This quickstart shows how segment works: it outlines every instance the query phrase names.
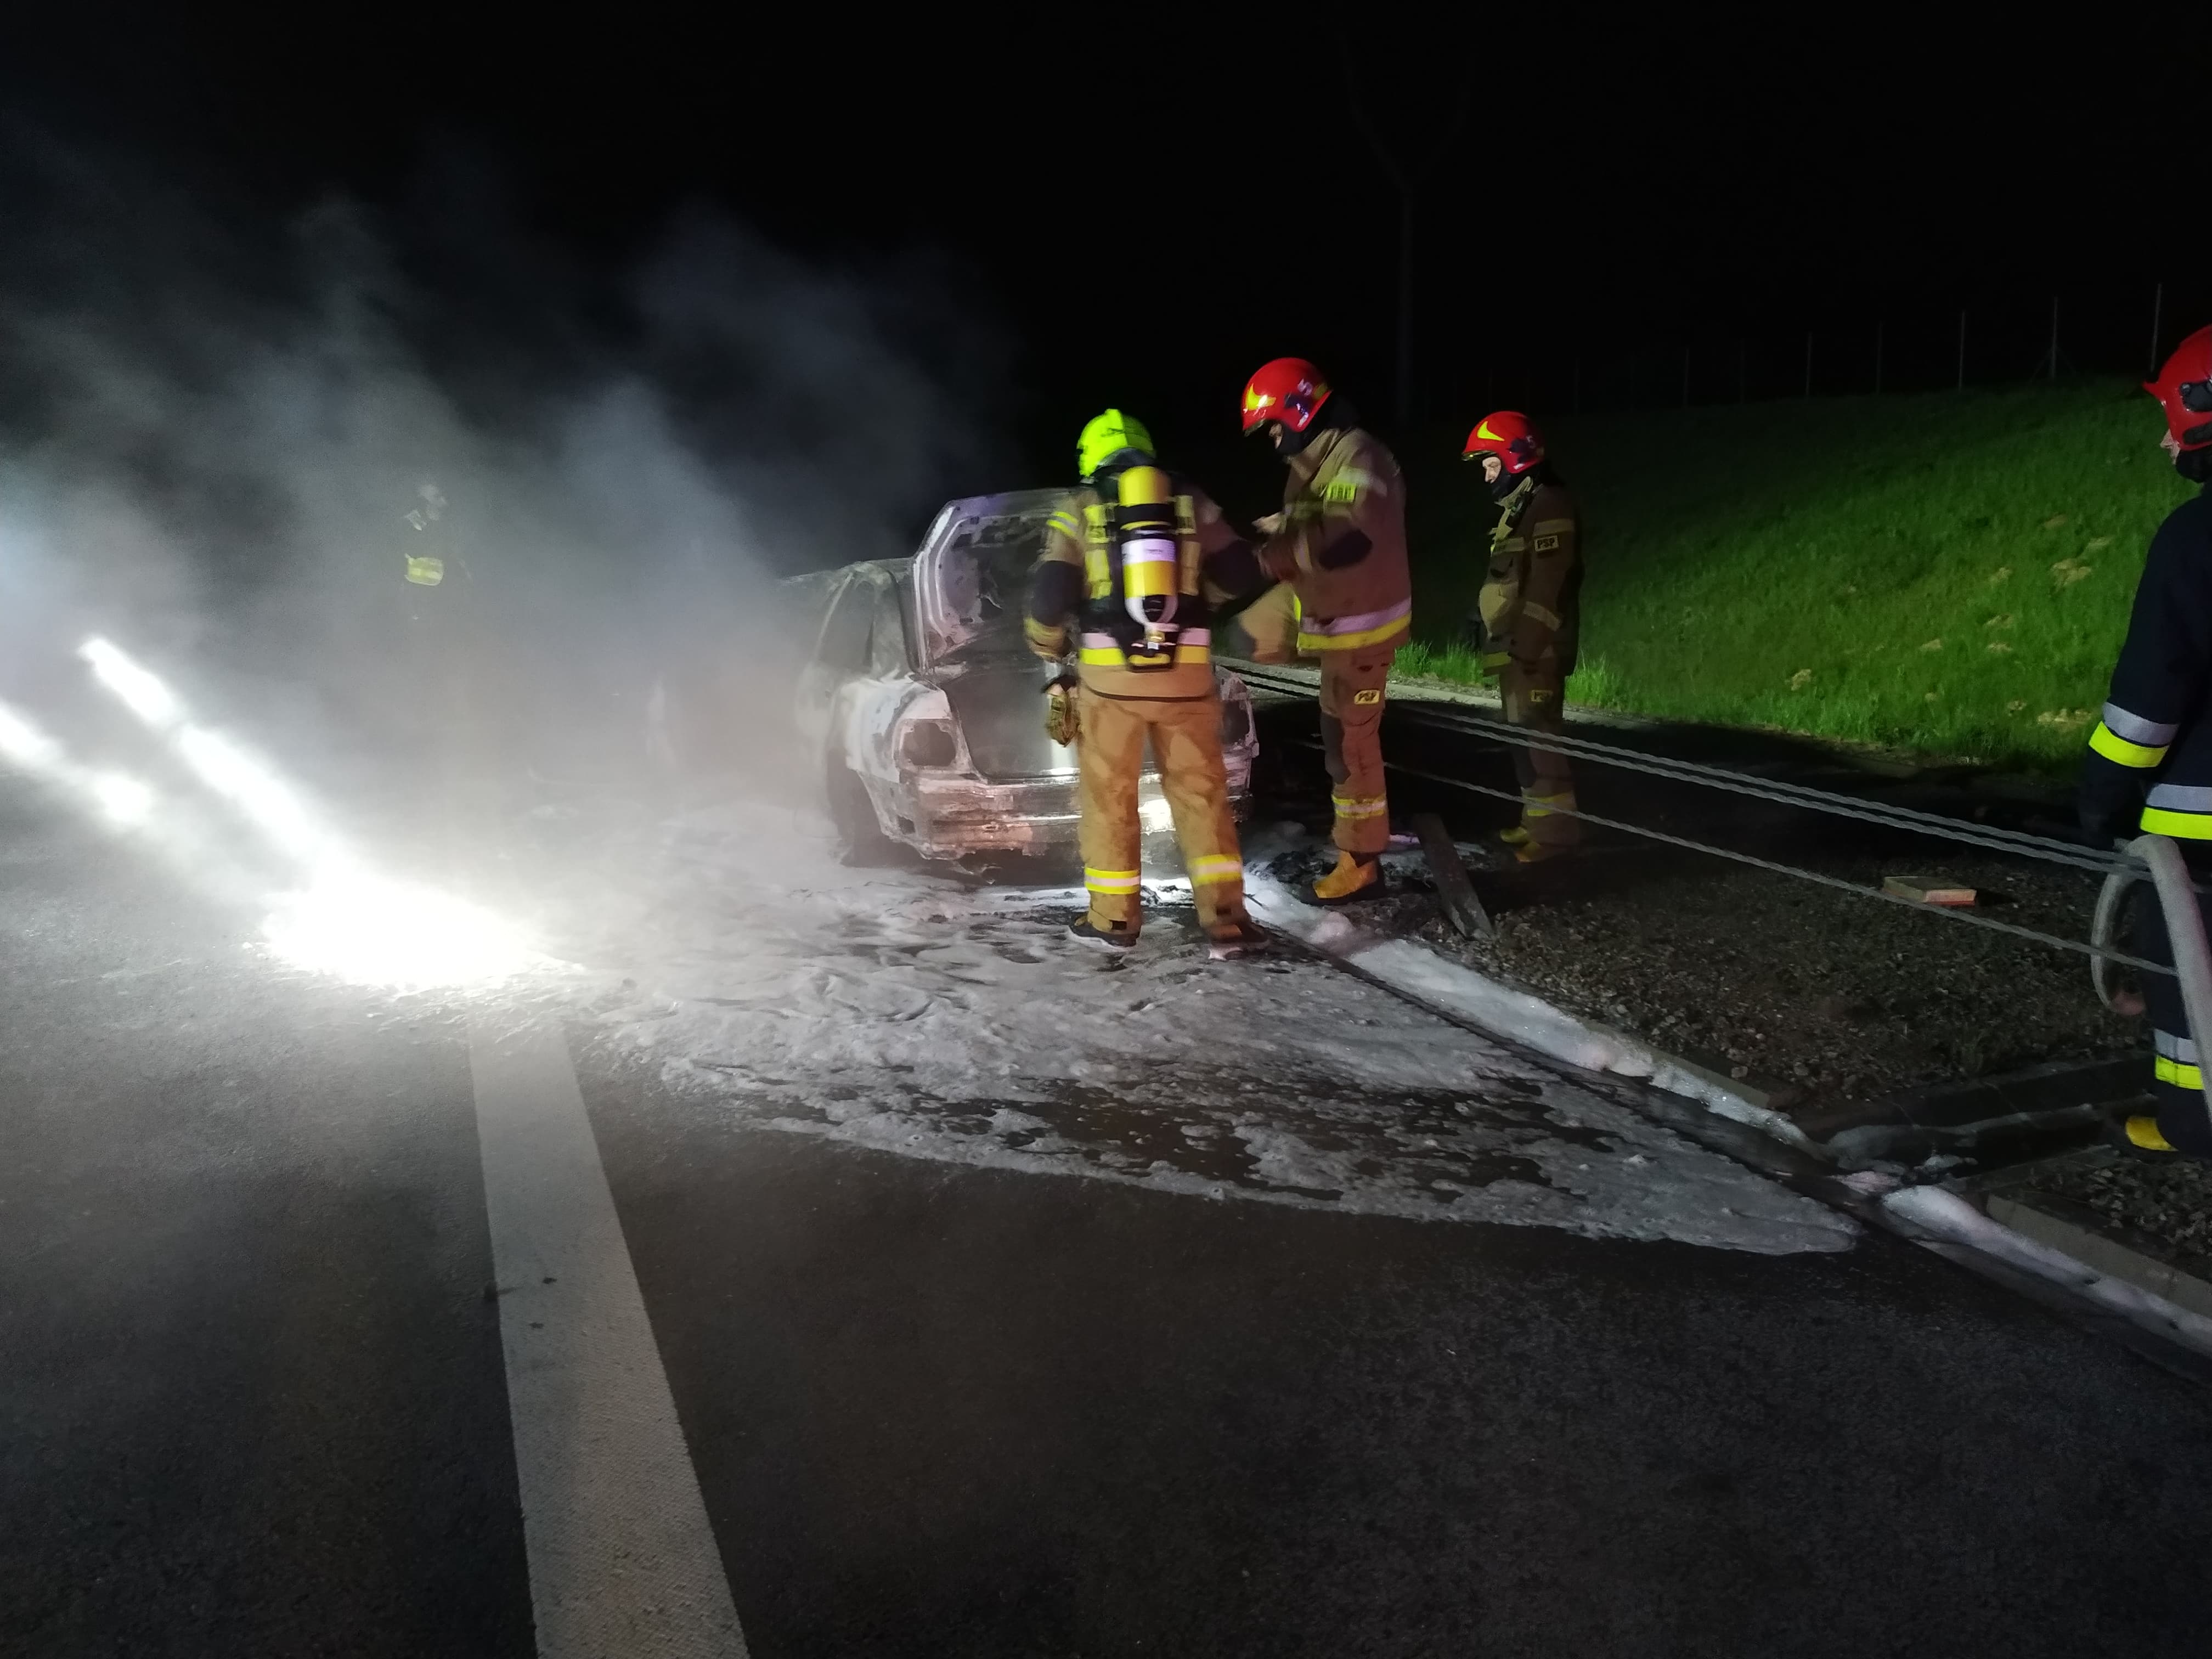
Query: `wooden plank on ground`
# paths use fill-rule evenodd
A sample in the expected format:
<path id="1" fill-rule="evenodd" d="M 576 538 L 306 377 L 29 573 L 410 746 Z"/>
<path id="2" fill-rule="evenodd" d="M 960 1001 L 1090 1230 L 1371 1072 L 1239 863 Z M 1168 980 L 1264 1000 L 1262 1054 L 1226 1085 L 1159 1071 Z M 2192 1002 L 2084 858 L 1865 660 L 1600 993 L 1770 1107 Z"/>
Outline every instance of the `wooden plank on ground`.
<path id="1" fill-rule="evenodd" d="M 1466 937 L 1487 939 L 1495 938 L 1495 928 L 1477 895 L 1453 840 L 1438 814 L 1415 814 L 1412 823 L 1419 839 L 1445 916 L 1458 933 Z"/>

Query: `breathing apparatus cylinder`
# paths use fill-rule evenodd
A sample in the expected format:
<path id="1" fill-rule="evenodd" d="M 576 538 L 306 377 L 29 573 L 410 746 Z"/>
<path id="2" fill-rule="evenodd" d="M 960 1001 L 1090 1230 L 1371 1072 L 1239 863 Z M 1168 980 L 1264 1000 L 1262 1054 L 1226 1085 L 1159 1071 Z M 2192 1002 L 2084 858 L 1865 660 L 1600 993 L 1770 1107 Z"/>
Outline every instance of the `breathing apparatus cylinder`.
<path id="1" fill-rule="evenodd" d="M 1116 544 L 1127 612 L 1144 630 L 1144 639 L 1126 653 L 1131 667 L 1165 667 L 1172 665 L 1180 571 L 1180 550 L 1171 483 L 1167 474 L 1158 467 L 1140 465 L 1126 468 L 1118 480 L 1118 504 L 1115 515 Z"/>

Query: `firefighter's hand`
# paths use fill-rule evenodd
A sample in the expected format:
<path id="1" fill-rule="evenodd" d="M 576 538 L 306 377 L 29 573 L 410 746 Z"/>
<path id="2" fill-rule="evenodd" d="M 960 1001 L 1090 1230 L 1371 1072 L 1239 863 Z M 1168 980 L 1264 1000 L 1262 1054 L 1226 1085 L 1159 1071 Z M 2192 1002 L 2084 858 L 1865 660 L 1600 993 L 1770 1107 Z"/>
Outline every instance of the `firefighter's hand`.
<path id="1" fill-rule="evenodd" d="M 1044 730 L 1052 742 L 1061 746 L 1072 745 L 1077 739 L 1079 723 L 1075 692 L 1077 684 L 1072 676 L 1062 674 L 1046 687 L 1047 702 Z"/>
<path id="2" fill-rule="evenodd" d="M 2142 788 L 2137 780 L 2113 768 L 2108 771 L 2100 767 L 2084 777 L 2076 795 L 2077 815 L 2083 838 L 2090 846 L 2105 850 L 2131 834 L 2142 807 Z"/>

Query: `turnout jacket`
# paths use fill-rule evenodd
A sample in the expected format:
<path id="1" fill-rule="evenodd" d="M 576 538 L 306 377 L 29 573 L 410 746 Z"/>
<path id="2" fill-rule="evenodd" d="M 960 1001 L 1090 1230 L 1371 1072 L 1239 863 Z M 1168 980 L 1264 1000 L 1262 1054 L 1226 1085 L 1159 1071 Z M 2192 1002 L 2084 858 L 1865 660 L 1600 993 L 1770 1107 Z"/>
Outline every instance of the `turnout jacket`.
<path id="1" fill-rule="evenodd" d="M 1123 653 L 1144 631 L 1127 611 L 1120 564 L 1111 556 L 1107 504 L 1115 489 L 1111 478 L 1102 480 L 1103 489 L 1085 485 L 1065 495 L 1048 514 L 1042 551 L 1032 572 L 1024 623 L 1027 642 L 1040 658 L 1056 660 L 1069 650 L 1070 623 L 1075 626 L 1079 680 L 1086 689 L 1108 696 L 1170 700 L 1215 694 L 1210 646 L 1213 608 L 1255 591 L 1266 582 L 1251 548 L 1208 495 L 1188 480 L 1171 474 L 1186 580 L 1174 616 L 1179 631 L 1172 667 L 1141 672 L 1128 667 Z"/>
<path id="2" fill-rule="evenodd" d="M 2123 833 L 2140 802 L 2140 830 L 2197 841 L 2212 841 L 2212 491 L 2202 490 L 2168 515 L 2152 539 L 2110 690 L 2084 758 L 2080 800 L 2084 830 L 2099 841 Z"/>
<path id="3" fill-rule="evenodd" d="M 1403 479 L 1394 457 L 1380 440 L 1358 427 L 1326 430 L 1289 461 L 1284 509 L 1261 526 L 1267 537 L 1258 555 L 1268 575 L 1293 586 L 1299 610 L 1298 651 L 1302 653 L 1396 647 L 1410 637 L 1411 602 Z"/>
<path id="4" fill-rule="evenodd" d="M 1486 656 L 1503 653 L 1526 667 L 1554 667 L 1562 677 L 1573 672 L 1578 647 L 1579 595 L 1582 580 L 1578 514 L 1566 488 L 1530 478 L 1506 496 L 1490 539 L 1490 558 L 1478 601 L 1480 644 Z"/>

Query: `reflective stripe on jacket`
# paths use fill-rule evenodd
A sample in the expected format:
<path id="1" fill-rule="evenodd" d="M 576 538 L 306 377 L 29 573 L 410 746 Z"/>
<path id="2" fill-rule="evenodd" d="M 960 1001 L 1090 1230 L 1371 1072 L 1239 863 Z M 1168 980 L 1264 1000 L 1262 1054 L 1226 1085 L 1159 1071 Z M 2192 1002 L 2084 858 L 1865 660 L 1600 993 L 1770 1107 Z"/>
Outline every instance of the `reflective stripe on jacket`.
<path id="1" fill-rule="evenodd" d="M 1510 496 L 1492 533 L 1489 562 L 1478 602 L 1484 648 L 1506 651 L 1515 660 L 1531 665 L 1555 662 L 1562 674 L 1572 672 L 1578 648 L 1579 593 L 1582 579 L 1578 516 L 1571 495 L 1562 485 L 1536 484 L 1517 500 Z"/>
<path id="2" fill-rule="evenodd" d="M 2152 539 L 2133 604 L 2128 632 L 2112 678 L 2109 698 L 2090 737 L 2083 766 L 2083 793 L 2128 799 L 2122 791 L 2148 785 L 2140 820 L 2142 831 L 2212 842 L 2212 721 L 2204 718 L 2212 696 L 2212 492 L 2202 491 L 2169 514 Z"/>
<path id="3" fill-rule="evenodd" d="M 1360 428 L 1326 431 L 1289 462 L 1284 507 L 1278 526 L 1261 552 L 1272 568 L 1287 568 L 1300 607 L 1300 652 L 1376 648 L 1402 644 L 1410 636 L 1411 590 L 1405 527 L 1405 486 L 1397 464 L 1386 445 Z"/>
<path id="4" fill-rule="evenodd" d="M 1246 546 L 1212 498 L 1185 479 L 1175 478 L 1181 555 L 1173 660 L 1164 668 L 1132 669 L 1127 650 L 1143 633 L 1126 608 L 1112 547 L 1105 496 L 1087 485 L 1064 496 L 1048 516 L 1025 625 L 1032 649 L 1047 658 L 1060 655 L 1066 621 L 1076 623 L 1078 677 L 1087 689 L 1111 697 L 1179 699 L 1214 695 L 1215 686 L 1211 655 L 1212 589 L 1221 562 L 1216 556 Z M 1071 566 L 1080 574 L 1079 600 L 1056 624 L 1035 615 L 1043 574 L 1052 565 Z M 1249 586 L 1240 580 L 1231 592 Z"/>

